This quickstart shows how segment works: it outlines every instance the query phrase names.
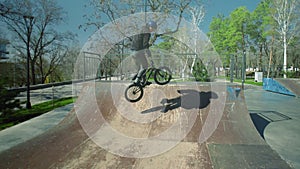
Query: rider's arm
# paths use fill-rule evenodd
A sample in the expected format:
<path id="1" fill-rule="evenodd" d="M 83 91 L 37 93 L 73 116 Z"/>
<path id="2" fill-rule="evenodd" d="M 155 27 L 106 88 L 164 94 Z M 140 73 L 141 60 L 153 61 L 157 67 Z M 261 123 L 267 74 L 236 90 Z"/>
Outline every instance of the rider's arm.
<path id="1" fill-rule="evenodd" d="M 149 47 L 153 45 L 157 39 L 157 38 L 162 36 L 165 34 L 162 34 L 154 33 L 150 40 L 149 41 Z"/>

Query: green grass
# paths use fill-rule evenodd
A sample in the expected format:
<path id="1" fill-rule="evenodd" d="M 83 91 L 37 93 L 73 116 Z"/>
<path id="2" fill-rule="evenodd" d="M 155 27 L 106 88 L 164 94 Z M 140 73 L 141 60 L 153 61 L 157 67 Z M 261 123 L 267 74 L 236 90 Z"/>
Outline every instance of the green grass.
<path id="1" fill-rule="evenodd" d="M 245 80 L 245 84 L 247 84 L 259 86 L 263 86 L 263 82 L 255 82 L 254 79 L 250 78 Z M 242 83 L 242 80 L 240 79 L 234 79 L 233 81 L 237 83 Z M 230 81 L 230 78 L 226 78 L 226 79 Z"/>
<path id="2" fill-rule="evenodd" d="M 253 78 L 249 78 L 245 80 L 245 84 L 249 84 L 259 86 L 263 86 L 263 82 L 255 82 Z M 172 80 L 175 82 L 182 82 L 191 81 L 195 81 L 195 79 L 193 78 L 186 78 L 185 80 L 181 79 Z M 237 83 L 242 83 L 242 80 L 240 79 L 234 79 L 233 81 Z M 222 79 L 227 79 L 225 80 L 230 81 L 230 78 L 228 77 L 216 77 Z"/>
<path id="3" fill-rule="evenodd" d="M 30 119 L 36 117 L 40 115 L 48 112 L 56 108 L 64 106 L 74 102 L 74 98 L 70 97 L 66 97 L 68 98 L 63 98 L 49 101 L 34 105 L 33 105 L 31 109 L 22 109 L 18 110 L 15 112 L 4 117 L 1 117 L 0 115 L 0 130 L 10 127 Z"/>

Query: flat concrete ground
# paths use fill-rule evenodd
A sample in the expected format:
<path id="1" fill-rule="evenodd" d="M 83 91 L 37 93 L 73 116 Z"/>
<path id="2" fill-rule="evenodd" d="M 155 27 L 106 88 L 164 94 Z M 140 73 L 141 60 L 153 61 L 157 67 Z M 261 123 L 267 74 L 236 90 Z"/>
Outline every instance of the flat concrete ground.
<path id="1" fill-rule="evenodd" d="M 262 90 L 261 88 L 257 88 L 253 89 L 245 89 L 245 99 L 249 113 L 259 124 L 258 128 L 261 132 L 261 134 L 265 139 L 266 142 L 285 160 L 292 166 L 295 168 L 300 169 L 300 115 L 300 99 L 296 97 L 279 94 Z"/>

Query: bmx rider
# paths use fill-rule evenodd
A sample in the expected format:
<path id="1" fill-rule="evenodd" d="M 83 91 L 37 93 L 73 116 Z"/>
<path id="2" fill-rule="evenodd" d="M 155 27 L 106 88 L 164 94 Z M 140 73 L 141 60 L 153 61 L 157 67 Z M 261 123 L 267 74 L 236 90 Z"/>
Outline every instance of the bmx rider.
<path id="1" fill-rule="evenodd" d="M 142 29 L 142 31 L 138 34 L 133 36 L 131 40 L 132 40 L 131 50 L 133 50 L 133 56 L 136 66 L 136 68 L 138 72 L 133 79 L 134 81 L 135 79 L 134 83 L 140 84 L 142 80 L 145 80 L 145 73 L 148 67 L 148 62 L 146 56 L 149 57 L 151 57 L 151 53 L 149 49 L 150 45 L 151 32 L 153 32 L 157 29 L 157 25 L 156 22 L 152 21 L 149 21 Z M 147 85 L 151 84 L 151 82 L 147 82 Z"/>

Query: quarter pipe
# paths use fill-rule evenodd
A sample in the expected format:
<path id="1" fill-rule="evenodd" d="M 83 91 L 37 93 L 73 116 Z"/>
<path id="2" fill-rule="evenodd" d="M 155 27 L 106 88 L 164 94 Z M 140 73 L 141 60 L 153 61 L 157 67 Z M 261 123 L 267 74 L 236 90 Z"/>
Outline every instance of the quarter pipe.
<path id="1" fill-rule="evenodd" d="M 228 168 L 291 168 L 275 151 L 270 148 L 260 136 L 252 122 L 246 107 L 244 96 L 242 90 L 237 97 L 231 98 L 226 85 L 215 83 L 195 83 L 191 84 L 183 83 L 172 84 L 165 86 L 151 85 L 145 89 L 145 94 L 141 101 L 136 103 L 128 103 L 122 95 L 128 83 L 95 82 L 84 86 L 73 109 L 61 123 L 50 130 L 28 141 L 18 145 L 0 154 L 0 168 L 150 168 Z"/>

